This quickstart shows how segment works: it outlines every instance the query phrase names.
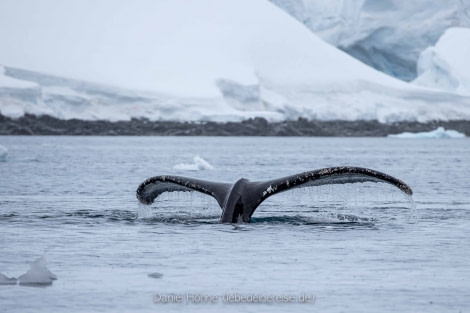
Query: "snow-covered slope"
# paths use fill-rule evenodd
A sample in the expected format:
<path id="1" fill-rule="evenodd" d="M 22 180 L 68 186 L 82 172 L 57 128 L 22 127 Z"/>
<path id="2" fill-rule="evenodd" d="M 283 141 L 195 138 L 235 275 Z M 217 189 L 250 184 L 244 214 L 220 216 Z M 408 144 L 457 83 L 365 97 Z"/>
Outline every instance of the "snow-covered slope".
<path id="1" fill-rule="evenodd" d="M 449 91 L 456 92 L 462 95 L 470 96 L 470 28 L 449 28 L 434 46 L 428 48 L 422 52 L 418 61 L 418 77 L 413 82 L 419 85 Z"/>
<path id="2" fill-rule="evenodd" d="M 47 108 L 39 105 L 41 101 L 41 90 L 38 84 L 28 81 L 16 79 L 5 75 L 5 68 L 0 65 L 0 112 L 4 115 L 15 117 L 22 116 L 26 110 L 32 113 L 40 114 Z"/>
<path id="3" fill-rule="evenodd" d="M 410 1 L 392 0 L 269 0 L 288 12 L 325 40 L 375 68 L 386 73 L 404 80 L 409 81 L 416 77 L 416 63 L 421 52 L 426 48 L 433 45 L 447 28 L 458 26 L 470 27 L 470 0 L 416 0 Z"/>
<path id="4" fill-rule="evenodd" d="M 128 119 L 132 117 L 147 117 L 151 119 L 190 120 L 237 120 L 258 116 L 273 120 L 305 118 L 315 119 L 375 119 L 385 122 L 400 120 L 470 119 L 470 98 L 426 89 L 402 82 L 370 68 L 320 39 L 303 25 L 267 1 L 259 0 L 190 1 L 176 0 L 137 0 L 132 2 L 123 0 L 79 1 L 44 0 L 3 0 L 0 4 L 0 42 L 9 49 L 0 49 L 0 62 L 6 69 L 4 76 L 34 83 L 40 86 L 40 95 L 24 105 L 22 99 L 0 96 L 0 109 L 3 114 L 9 114 L 5 107 L 17 106 L 22 111 L 36 113 L 40 107 L 44 113 L 63 118 L 102 119 Z"/>

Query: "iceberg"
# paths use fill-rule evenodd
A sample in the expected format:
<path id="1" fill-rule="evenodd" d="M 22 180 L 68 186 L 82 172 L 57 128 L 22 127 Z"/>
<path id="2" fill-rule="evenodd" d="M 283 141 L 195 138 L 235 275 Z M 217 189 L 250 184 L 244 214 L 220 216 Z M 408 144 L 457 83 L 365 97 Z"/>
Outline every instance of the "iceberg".
<path id="1" fill-rule="evenodd" d="M 206 170 L 213 170 L 214 168 L 212 165 L 205 160 L 199 156 L 195 156 L 193 159 L 193 163 L 189 164 L 185 163 L 180 163 L 175 165 L 173 168 L 177 170 L 187 170 L 191 171 Z"/>
<path id="2" fill-rule="evenodd" d="M 418 85 L 454 92 L 466 96 L 470 96 L 470 28 L 449 28 L 442 36 L 434 46 L 428 48 L 421 53 L 418 62 L 418 77 L 412 82 Z"/>
<path id="3" fill-rule="evenodd" d="M 319 38 L 302 24 L 268 1 L 258 0 L 192 1 L 114 0 L 65 2 L 58 0 L 29 1 L 25 0 L 5 0 L 0 2 L 0 41 L 9 49 L 0 49 L 0 62 L 4 69 L 3 76 L 29 84 L 35 95 L 24 100 L 22 89 L 17 87 L 15 96 L 0 94 L 0 113 L 7 116 L 17 117 L 25 113 L 50 115 L 61 119 L 108 120 L 112 121 L 145 118 L 152 120 L 200 121 L 237 121 L 258 117 L 273 121 L 305 119 L 328 120 L 377 120 L 381 122 L 470 119 L 470 98 L 447 91 L 438 91 L 403 82 L 373 69 Z"/>
<path id="4" fill-rule="evenodd" d="M 269 0 L 304 24 L 312 31 L 326 41 L 378 70 L 403 80 L 410 81 L 417 77 L 416 65 L 421 52 L 429 46 L 433 46 L 446 29 L 453 27 L 470 27 L 470 2 L 459 0 L 417 0 L 411 1 L 389 0 L 327 0 Z M 457 44 L 456 49 L 461 46 Z"/>
<path id="5" fill-rule="evenodd" d="M 388 135 L 388 137 L 393 138 L 402 138 L 425 139 L 431 139 L 454 138 L 466 138 L 465 134 L 459 132 L 454 130 L 446 130 L 442 127 L 438 127 L 437 129 L 432 131 L 426 132 L 412 133 L 408 132 L 400 133 L 401 134 Z"/>
<path id="6" fill-rule="evenodd" d="M 48 285 L 52 284 L 52 281 L 57 279 L 57 276 L 48 270 L 46 263 L 45 256 L 42 257 L 35 261 L 30 264 L 30 268 L 25 274 L 21 275 L 18 279 L 20 285 L 28 285 L 35 286 Z"/>
<path id="7" fill-rule="evenodd" d="M 17 283 L 17 279 L 15 278 L 10 278 L 1 273 L 0 274 L 0 285 L 16 285 Z"/>

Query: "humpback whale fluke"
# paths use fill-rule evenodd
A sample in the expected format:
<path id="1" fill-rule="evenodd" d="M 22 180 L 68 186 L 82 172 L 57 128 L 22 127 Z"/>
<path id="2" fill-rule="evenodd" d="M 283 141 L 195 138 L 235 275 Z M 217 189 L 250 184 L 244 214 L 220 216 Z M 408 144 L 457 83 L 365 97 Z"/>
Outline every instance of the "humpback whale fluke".
<path id="1" fill-rule="evenodd" d="M 244 222 L 250 222 L 251 216 L 259 205 L 266 199 L 275 194 L 295 188 L 333 184 L 340 184 L 364 182 L 379 182 L 392 184 L 408 195 L 412 195 L 412 190 L 406 183 L 387 174 L 370 169 L 357 167 L 331 167 L 306 172 L 273 180 L 252 182 L 242 178 L 233 184 L 213 182 L 191 178 L 175 176 L 157 176 L 149 178 L 140 184 L 136 192 L 137 199 L 144 204 L 151 204 L 161 193 L 176 191 L 197 191 L 214 197 L 222 209 L 221 222 L 228 223 L 236 223 L 241 217 Z"/>

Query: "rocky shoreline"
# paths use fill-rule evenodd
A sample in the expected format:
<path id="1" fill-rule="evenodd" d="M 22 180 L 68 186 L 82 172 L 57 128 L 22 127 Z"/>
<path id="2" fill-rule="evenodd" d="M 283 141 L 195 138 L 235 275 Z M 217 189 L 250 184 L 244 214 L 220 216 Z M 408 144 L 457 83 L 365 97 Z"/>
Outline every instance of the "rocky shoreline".
<path id="1" fill-rule="evenodd" d="M 251 119 L 240 122 L 188 122 L 166 121 L 152 121 L 145 119 L 133 119 L 129 121 L 110 122 L 106 121 L 63 120 L 44 115 L 38 116 L 27 114 L 22 117 L 15 119 L 0 115 L 0 135 L 86 135 L 113 136 L 121 135 L 128 136 L 333 136 L 356 137 L 382 137 L 403 132 L 419 132 L 435 130 L 439 126 L 449 129 L 453 129 L 470 136 L 470 121 L 463 120 L 449 121 L 434 121 L 425 123 L 413 122 L 399 122 L 386 124 L 375 121 L 311 121 L 301 118 L 295 121 L 269 122 L 262 118 Z"/>

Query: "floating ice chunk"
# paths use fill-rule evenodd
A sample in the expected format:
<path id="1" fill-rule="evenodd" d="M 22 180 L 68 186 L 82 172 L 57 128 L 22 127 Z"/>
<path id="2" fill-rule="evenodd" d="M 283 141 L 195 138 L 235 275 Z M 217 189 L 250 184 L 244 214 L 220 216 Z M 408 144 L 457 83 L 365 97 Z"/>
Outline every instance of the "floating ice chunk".
<path id="1" fill-rule="evenodd" d="M 5 147 L 1 145 L 0 146 L 0 162 L 3 161 L 5 161 L 7 157 L 8 153 L 8 149 Z"/>
<path id="2" fill-rule="evenodd" d="M 16 285 L 17 283 L 17 279 L 15 278 L 9 278 L 3 274 L 1 272 L 0 275 L 0 285 Z"/>
<path id="3" fill-rule="evenodd" d="M 184 163 L 180 163 L 174 166 L 173 168 L 179 170 L 188 170 L 192 171 L 205 170 L 213 170 L 214 168 L 212 165 L 205 160 L 199 156 L 195 156 L 192 161 L 195 163 L 190 164 Z"/>
<path id="4" fill-rule="evenodd" d="M 198 164 L 190 164 L 184 163 L 180 163 L 173 166 L 173 169 L 182 170 L 194 171 L 198 171 L 199 169 L 197 165 Z"/>
<path id="5" fill-rule="evenodd" d="M 198 165 L 200 169 L 211 170 L 215 169 L 214 168 L 212 165 L 202 158 L 198 156 L 195 156 L 193 159 L 194 163 Z"/>
<path id="6" fill-rule="evenodd" d="M 30 264 L 30 269 L 25 274 L 21 275 L 18 279 L 20 285 L 37 285 L 39 286 L 44 285 L 48 285 L 52 284 L 52 280 L 57 279 L 57 276 L 51 272 L 49 270 L 46 266 L 45 256 L 42 257 L 35 261 Z"/>
<path id="7" fill-rule="evenodd" d="M 446 130 L 442 127 L 438 127 L 436 130 L 425 132 L 414 133 L 406 132 L 394 135 L 388 135 L 388 137 L 395 138 L 466 138 L 465 134 L 459 132 L 454 130 Z"/>

